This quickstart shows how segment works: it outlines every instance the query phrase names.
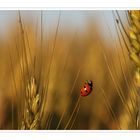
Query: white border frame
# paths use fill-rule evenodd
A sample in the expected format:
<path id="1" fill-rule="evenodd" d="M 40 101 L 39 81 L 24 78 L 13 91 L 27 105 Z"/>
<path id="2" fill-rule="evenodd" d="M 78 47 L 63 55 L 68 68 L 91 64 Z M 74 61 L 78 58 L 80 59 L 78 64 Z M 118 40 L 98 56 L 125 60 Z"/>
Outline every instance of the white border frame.
<path id="1" fill-rule="evenodd" d="M 140 9 L 140 0 L 48 0 L 4 0 L 0 0 L 0 10 L 129 10 L 133 9 L 137 10 Z M 11 130 L 13 131 L 9 131 L 3 130 L 5 131 L 0 131 L 0 139 L 5 140 L 23 140 L 27 139 L 32 140 L 54 140 L 58 139 L 65 140 L 78 140 L 76 139 L 83 140 L 123 140 L 121 139 L 129 140 L 133 140 L 131 139 L 138 140 L 140 137 L 140 131 L 127 131 L 123 130 L 119 131 L 112 131 L 114 130 L 109 131 L 89 130 L 65 131 L 66 130 L 60 131 L 62 130 L 56 131 L 45 130 L 39 131 L 17 131 Z"/>
<path id="2" fill-rule="evenodd" d="M 140 131 L 123 131 L 125 130 L 119 131 L 102 131 L 94 130 L 84 131 L 80 130 L 74 131 L 59 130 L 55 131 L 48 130 L 36 131 L 20 131 L 22 130 L 17 131 L 11 130 L 13 131 L 0 131 L 0 138 L 3 140 L 23 140 L 27 139 L 32 140 L 67 140 L 102 140 L 123 140 L 121 139 L 130 140 L 138 140 L 140 136 Z"/>
<path id="3" fill-rule="evenodd" d="M 98 9 L 100 10 L 105 8 L 106 9 L 118 9 L 118 8 L 123 10 L 124 9 L 134 9 L 132 8 L 140 9 L 140 0 L 0 0 L 0 8 L 3 9 L 15 9 L 19 10 L 20 9 L 24 10 L 31 9 L 55 9 L 65 9 L 63 10 L 70 9 L 74 9 L 72 8 L 79 9 Z"/>

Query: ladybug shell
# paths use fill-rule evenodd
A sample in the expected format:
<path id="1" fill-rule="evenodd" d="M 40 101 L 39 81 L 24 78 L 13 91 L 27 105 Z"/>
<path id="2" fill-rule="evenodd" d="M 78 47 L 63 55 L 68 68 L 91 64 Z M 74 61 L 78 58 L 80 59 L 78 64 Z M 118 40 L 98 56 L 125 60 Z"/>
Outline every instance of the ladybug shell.
<path id="1" fill-rule="evenodd" d="M 86 96 L 90 94 L 92 90 L 92 86 L 90 84 L 86 83 L 85 83 L 83 87 L 82 87 L 80 92 L 81 96 Z"/>

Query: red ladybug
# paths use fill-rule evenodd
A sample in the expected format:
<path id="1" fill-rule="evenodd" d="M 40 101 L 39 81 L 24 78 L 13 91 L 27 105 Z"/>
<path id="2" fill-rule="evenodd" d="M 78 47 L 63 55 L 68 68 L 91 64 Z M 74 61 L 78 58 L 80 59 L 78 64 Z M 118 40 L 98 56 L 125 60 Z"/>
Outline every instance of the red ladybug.
<path id="1" fill-rule="evenodd" d="M 87 80 L 89 81 L 86 81 L 84 85 L 81 89 L 80 92 L 81 96 L 86 96 L 90 94 L 92 90 L 93 86 L 93 84 L 91 80 Z"/>

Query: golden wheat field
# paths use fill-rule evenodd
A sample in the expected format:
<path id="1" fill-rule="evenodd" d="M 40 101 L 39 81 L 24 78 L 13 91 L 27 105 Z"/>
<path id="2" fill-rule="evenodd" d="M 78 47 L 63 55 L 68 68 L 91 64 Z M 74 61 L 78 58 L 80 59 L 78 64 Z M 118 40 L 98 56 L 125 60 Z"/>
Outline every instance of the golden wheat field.
<path id="1" fill-rule="evenodd" d="M 109 130 L 116 129 L 140 129 L 139 119 L 140 97 L 139 98 L 140 78 L 140 60 L 139 56 L 140 50 L 140 11 L 66 11 L 68 10 L 58 11 L 53 11 L 0 11 L 0 99 L 0 129 L 34 130 L 35 129 L 48 130 L 100 130 L 105 129 Z M 93 84 L 89 86 L 86 80 L 91 80 Z M 81 96 L 82 91 L 85 96 Z"/>

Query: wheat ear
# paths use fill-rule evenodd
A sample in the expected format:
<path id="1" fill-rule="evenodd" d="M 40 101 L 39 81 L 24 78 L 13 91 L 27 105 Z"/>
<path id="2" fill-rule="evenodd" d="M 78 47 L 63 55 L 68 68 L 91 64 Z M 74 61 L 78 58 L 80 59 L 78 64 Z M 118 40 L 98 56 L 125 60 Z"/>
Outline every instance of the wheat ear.
<path id="1" fill-rule="evenodd" d="M 36 82 L 35 77 L 31 77 L 28 82 L 26 89 L 26 94 L 25 98 L 24 111 L 23 110 L 24 114 L 24 120 L 23 118 L 21 129 L 30 130 L 39 129 L 40 127 L 40 114 L 39 110 L 40 106 L 40 94 L 38 92 L 37 86 Z"/>
<path id="2" fill-rule="evenodd" d="M 140 124 L 139 120 L 140 116 L 140 11 L 136 10 L 131 10 L 133 11 L 129 11 L 130 23 L 130 29 L 129 38 L 131 46 L 129 50 L 129 54 L 131 59 L 134 63 L 136 67 L 136 69 L 134 77 L 136 79 L 134 79 L 136 87 L 137 93 L 138 98 L 137 99 L 138 107 L 136 115 L 136 128 L 138 129 L 140 128 Z"/>

